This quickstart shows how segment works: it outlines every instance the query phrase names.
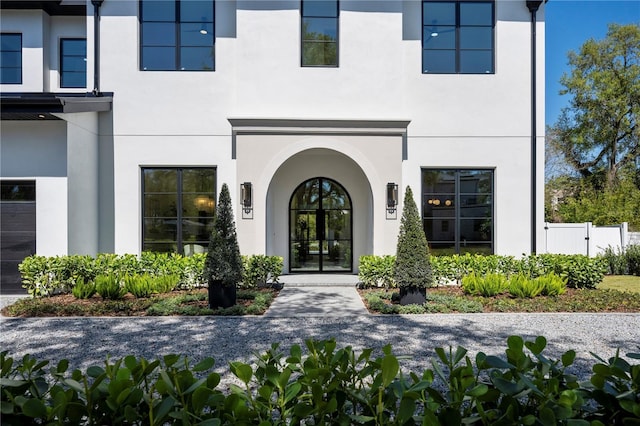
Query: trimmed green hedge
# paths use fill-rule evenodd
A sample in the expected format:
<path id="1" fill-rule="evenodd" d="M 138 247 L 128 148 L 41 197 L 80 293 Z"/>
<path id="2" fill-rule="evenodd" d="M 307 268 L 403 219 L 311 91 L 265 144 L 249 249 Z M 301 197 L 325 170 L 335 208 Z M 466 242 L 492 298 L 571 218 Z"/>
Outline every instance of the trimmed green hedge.
<path id="1" fill-rule="evenodd" d="M 509 277 L 513 275 L 521 274 L 532 279 L 553 273 L 567 280 L 567 286 L 574 288 L 595 288 L 602 280 L 607 269 L 607 262 L 601 257 L 592 258 L 582 255 L 570 255 L 550 254 L 532 255 L 517 259 L 510 256 L 464 254 L 466 255 L 436 256 L 430 257 L 435 282 L 439 284 L 461 283 L 463 277 L 473 273 L 479 276 L 495 273 Z M 373 256 L 369 255 L 360 257 L 360 280 L 365 287 L 372 287 L 381 283 L 386 287 L 394 287 L 393 274 L 393 268 L 389 269 L 388 264 L 393 265 L 393 256 Z"/>
<path id="2" fill-rule="evenodd" d="M 173 253 L 142 252 L 140 256 L 129 254 L 120 255 L 112 254 L 98 254 L 95 258 L 87 255 L 75 255 L 48 257 L 35 255 L 27 257 L 19 266 L 23 286 L 32 297 L 41 297 L 61 293 L 70 293 L 78 281 L 86 285 L 95 281 L 96 277 L 113 275 L 119 277 L 146 275 L 157 277 L 166 276 L 178 276 L 176 289 L 190 289 L 207 286 L 203 274 L 206 254 L 198 253 L 191 256 L 184 256 Z M 282 258 L 275 256 L 245 256 L 243 276 L 246 280 L 243 287 L 252 287 L 264 277 L 268 277 L 275 283 L 282 272 Z"/>
<path id="3" fill-rule="evenodd" d="M 555 360 L 544 354 L 547 341 L 543 336 L 526 342 L 519 336 L 510 336 L 504 356 L 487 355 L 480 351 L 473 360 L 464 348 L 436 348 L 431 367 L 417 373 L 401 372 L 400 359 L 388 344 L 378 355 L 371 348 L 357 352 L 350 347 L 338 348 L 335 341 L 306 341 L 306 353 L 296 344 L 285 355 L 276 344 L 256 358 L 254 365 L 231 361 L 229 369 L 239 382 L 224 390 L 218 389 L 222 377 L 213 371 L 214 359 L 206 358 L 193 366 L 185 357 L 171 355 L 152 361 L 131 356 L 113 361 L 108 358 L 102 366 L 68 372 L 69 361 L 63 360 L 46 371 L 49 361 L 40 361 L 28 355 L 16 361 L 5 352 L 0 353 L 1 412 L 3 425 L 37 424 L 108 425 L 138 424 L 151 425 L 179 424 L 184 425 L 451 425 L 473 424 L 492 425 L 636 425 L 640 417 L 640 364 L 631 364 L 617 354 L 607 360 L 596 357 L 589 382 L 582 382 L 570 372 L 577 353 L 571 349 Z M 640 359 L 640 354 L 626 354 L 629 359 Z"/>

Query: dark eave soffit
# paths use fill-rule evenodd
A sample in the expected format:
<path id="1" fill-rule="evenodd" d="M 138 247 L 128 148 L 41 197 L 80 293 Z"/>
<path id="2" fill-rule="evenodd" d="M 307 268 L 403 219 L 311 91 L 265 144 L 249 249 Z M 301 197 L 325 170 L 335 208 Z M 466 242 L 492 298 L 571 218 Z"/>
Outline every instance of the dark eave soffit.
<path id="1" fill-rule="evenodd" d="M 59 113 L 100 112 L 110 111 L 112 109 L 113 93 L 103 93 L 101 97 L 90 94 L 64 93 L 3 93 L 0 97 L 0 108 L 2 112 L 2 119 L 26 119 L 20 117 L 24 117 L 43 115 L 48 118 L 48 114 Z M 20 114 L 29 114 L 28 116 L 24 116 Z"/>
<path id="2" fill-rule="evenodd" d="M 45 0 L 41 1 L 25 0 L 15 0 L 11 1 L 3 0 L 0 3 L 0 9 L 7 10 L 42 10 L 51 16 L 86 16 L 86 3 L 79 1 Z"/>

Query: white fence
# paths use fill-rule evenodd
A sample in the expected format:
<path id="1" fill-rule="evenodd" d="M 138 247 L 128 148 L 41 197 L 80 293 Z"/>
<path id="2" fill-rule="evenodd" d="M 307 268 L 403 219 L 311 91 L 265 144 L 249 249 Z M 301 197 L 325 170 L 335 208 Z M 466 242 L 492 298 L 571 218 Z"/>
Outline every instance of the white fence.
<path id="1" fill-rule="evenodd" d="M 629 243 L 637 243 L 638 233 L 629 233 L 627 222 L 617 225 L 596 227 L 590 222 L 584 223 L 545 223 L 545 241 L 544 252 L 558 254 L 581 254 L 593 257 L 603 252 L 609 246 L 619 249 L 627 246 Z"/>

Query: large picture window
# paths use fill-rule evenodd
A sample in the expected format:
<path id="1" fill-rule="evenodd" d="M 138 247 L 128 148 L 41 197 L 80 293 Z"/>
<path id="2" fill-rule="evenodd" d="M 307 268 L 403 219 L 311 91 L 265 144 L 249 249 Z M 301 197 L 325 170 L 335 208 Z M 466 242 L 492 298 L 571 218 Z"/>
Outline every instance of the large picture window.
<path id="1" fill-rule="evenodd" d="M 86 39 L 79 39 L 63 38 L 60 43 L 60 87 L 65 88 L 86 88 Z"/>
<path id="2" fill-rule="evenodd" d="M 215 4 L 213 0 L 140 0 L 140 8 L 141 70 L 150 71 L 213 71 L 215 67 Z"/>
<path id="3" fill-rule="evenodd" d="M 494 228 L 493 201 L 494 195 L 493 170 L 435 169 L 422 169 L 422 210 L 423 226 L 432 254 L 437 255 L 444 255 L 458 253 L 469 253 L 492 254 L 494 250 L 493 241 Z"/>
<path id="4" fill-rule="evenodd" d="M 317 66 L 338 67 L 338 27 L 339 5 L 337 0 L 302 0 L 301 5 L 302 22 L 301 37 L 301 62 L 302 66 Z"/>
<path id="5" fill-rule="evenodd" d="M 445 74 L 450 73 L 481 74 L 494 73 L 494 2 L 485 0 L 451 1 L 440 1 L 424 0 L 423 5 L 423 18 L 422 57 L 423 73 Z"/>
<path id="6" fill-rule="evenodd" d="M 212 227 L 215 208 L 216 170 L 212 168 L 142 168 L 142 201 L 143 221 L 142 225 L 143 251 L 166 252 L 173 252 L 187 255 L 206 252 Z"/>
<path id="7" fill-rule="evenodd" d="M 22 84 L 22 34 L 1 33 L 0 36 L 0 84 Z"/>

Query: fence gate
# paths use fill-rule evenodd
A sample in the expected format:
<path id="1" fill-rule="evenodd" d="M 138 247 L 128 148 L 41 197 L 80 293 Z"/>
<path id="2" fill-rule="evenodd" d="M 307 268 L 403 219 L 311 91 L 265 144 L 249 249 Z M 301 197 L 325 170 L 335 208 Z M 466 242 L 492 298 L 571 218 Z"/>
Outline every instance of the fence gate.
<path id="1" fill-rule="evenodd" d="M 546 237 L 545 252 L 557 254 L 578 254 L 589 255 L 589 246 L 588 244 L 590 223 L 547 223 L 544 228 Z"/>

